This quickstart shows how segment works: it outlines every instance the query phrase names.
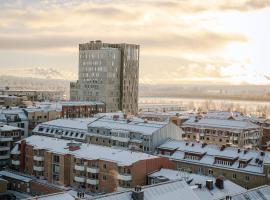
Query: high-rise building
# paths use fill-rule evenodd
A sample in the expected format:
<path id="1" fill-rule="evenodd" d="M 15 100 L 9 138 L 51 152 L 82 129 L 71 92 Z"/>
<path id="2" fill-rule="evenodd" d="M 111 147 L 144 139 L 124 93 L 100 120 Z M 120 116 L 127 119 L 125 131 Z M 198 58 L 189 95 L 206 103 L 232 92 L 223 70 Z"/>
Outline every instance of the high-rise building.
<path id="1" fill-rule="evenodd" d="M 79 44 L 79 80 L 70 84 L 70 100 L 99 101 L 103 101 L 106 105 L 106 112 L 114 112 L 120 110 L 127 114 L 136 114 L 138 110 L 138 95 L 139 61 L 139 45 L 122 43 L 120 44 L 114 44 L 104 43 L 99 40 L 93 41 L 83 44 Z"/>

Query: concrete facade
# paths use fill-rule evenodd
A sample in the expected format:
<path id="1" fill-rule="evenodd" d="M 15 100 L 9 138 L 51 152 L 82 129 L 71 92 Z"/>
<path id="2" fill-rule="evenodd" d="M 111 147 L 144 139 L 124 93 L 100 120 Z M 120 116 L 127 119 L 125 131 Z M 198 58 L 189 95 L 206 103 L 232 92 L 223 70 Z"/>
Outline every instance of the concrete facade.
<path id="1" fill-rule="evenodd" d="M 138 112 L 138 95 L 139 61 L 139 45 L 129 44 L 115 44 L 103 43 L 99 40 L 79 45 L 79 81 L 70 84 L 70 100 L 96 100 L 105 102 L 107 112 L 114 112 L 120 110 L 126 113 L 135 114 Z"/>

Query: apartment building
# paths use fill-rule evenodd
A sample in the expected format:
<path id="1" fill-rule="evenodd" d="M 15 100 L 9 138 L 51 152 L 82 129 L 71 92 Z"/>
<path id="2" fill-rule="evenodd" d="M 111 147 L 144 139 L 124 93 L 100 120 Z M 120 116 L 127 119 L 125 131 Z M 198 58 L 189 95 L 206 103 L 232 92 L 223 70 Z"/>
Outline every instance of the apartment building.
<path id="1" fill-rule="evenodd" d="M 0 123 L 0 169 L 4 167 L 9 165 L 10 161 L 10 152 L 13 147 L 14 143 L 15 142 L 21 139 L 21 129 L 20 129 L 16 127 L 5 125 L 2 123 Z"/>
<path id="2" fill-rule="evenodd" d="M 2 170 L 4 171 L 0 171 L 0 177 L 8 182 L 8 188 L 9 192 L 13 193 L 15 190 L 17 194 L 23 193 L 25 197 L 29 195 L 34 196 L 39 195 L 52 194 L 60 192 L 64 192 L 65 188 L 57 186 L 58 185 L 49 184 L 43 181 L 37 179 L 28 175 L 14 171 L 8 170 Z M 21 200 L 22 197 L 17 198 Z"/>
<path id="3" fill-rule="evenodd" d="M 157 150 L 157 154 L 169 158 L 174 161 L 178 170 L 182 171 L 186 171 L 199 174 L 216 177 L 223 176 L 227 179 L 247 189 L 256 187 L 270 183 L 270 153 L 256 150 L 245 150 L 238 148 L 213 145 L 204 143 L 170 140 L 161 145 Z"/>
<path id="4" fill-rule="evenodd" d="M 248 121 L 245 121 L 225 119 L 205 118 L 198 116 L 192 117 L 188 120 L 182 124 L 181 129 L 182 128 L 185 134 L 185 139 L 192 141 L 202 141 L 208 144 L 228 145 L 226 144 L 242 147 L 250 148 L 259 146 L 261 141 L 261 129 L 259 126 Z"/>
<path id="5" fill-rule="evenodd" d="M 126 119 L 108 118 L 100 118 L 89 123 L 88 126 L 88 131 L 91 136 L 89 142 L 91 143 L 109 146 L 115 146 L 137 150 L 147 152 L 151 152 L 155 151 L 155 148 L 170 138 L 178 139 L 182 139 L 182 130 L 172 122 L 159 122 L 149 121 L 138 119 Z"/>
<path id="6" fill-rule="evenodd" d="M 162 169 L 160 170 L 155 172 L 148 175 L 148 184 L 152 185 L 164 182 L 182 180 L 186 182 L 193 190 L 199 197 L 203 195 L 203 199 L 219 199 L 227 197 L 225 196 L 230 196 L 248 191 L 246 189 L 236 184 L 229 180 L 225 179 L 223 178 L 225 177 L 218 177 L 216 178 L 192 173 L 169 169 Z"/>
<path id="7" fill-rule="evenodd" d="M 22 110 L 24 111 L 29 123 L 28 129 L 30 134 L 32 134 L 33 129 L 39 124 L 45 122 L 61 118 L 61 109 L 55 108 L 47 108 L 37 107 L 34 107 L 30 108 L 26 108 Z"/>
<path id="8" fill-rule="evenodd" d="M 62 107 L 62 118 L 84 118 L 93 117 L 94 115 L 94 114 L 107 112 L 106 111 L 106 107 L 104 103 L 103 102 L 91 101 L 66 101 L 68 102 L 63 102 L 61 103 Z"/>
<path id="9" fill-rule="evenodd" d="M 1 122 L 7 125 L 17 127 L 21 129 L 21 136 L 23 137 L 27 137 L 29 132 L 29 122 L 27 117 L 23 109 L 17 108 L 6 108 L 0 110 L 0 124 Z"/>
<path id="10" fill-rule="evenodd" d="M 106 103 L 106 112 L 114 112 L 120 110 L 128 114 L 136 114 L 138 111 L 138 91 L 139 69 L 139 45 L 121 43 L 123 44 L 114 44 L 104 43 L 98 39 L 97 41 L 93 41 L 83 44 L 79 44 L 79 80 L 70 84 L 70 99 L 72 100 L 101 101 Z"/>
<path id="11" fill-rule="evenodd" d="M 88 143 L 114 147 L 112 146 L 120 147 L 124 149 L 130 149 L 147 152 L 153 152 L 155 148 L 170 138 L 177 139 L 182 139 L 182 132 L 180 128 L 171 122 L 152 122 L 139 119 L 121 119 L 116 116 L 112 117 L 101 115 L 101 117 L 78 119 L 59 119 L 40 124 L 33 130 L 33 133 L 39 135 L 43 135 L 80 141 L 83 141 Z"/>
<path id="12" fill-rule="evenodd" d="M 149 173 L 159 169 L 162 167 L 169 168 L 174 168 L 173 164 L 167 159 L 143 153 L 105 147 L 97 145 L 82 143 L 50 137 L 40 136 L 35 135 L 18 142 L 18 148 L 20 151 L 19 157 L 20 165 L 20 171 L 37 177 L 41 179 L 46 179 L 48 182 L 65 186 L 71 186 L 78 189 L 94 192 L 114 192 L 121 188 L 127 188 L 134 187 L 137 185 L 145 185 L 147 181 L 145 176 Z"/>
<path id="13" fill-rule="evenodd" d="M 22 100 L 24 100 L 20 97 L 14 96 L 4 95 L 0 95 L 0 108 L 1 106 L 6 107 L 18 106 L 22 105 Z"/>

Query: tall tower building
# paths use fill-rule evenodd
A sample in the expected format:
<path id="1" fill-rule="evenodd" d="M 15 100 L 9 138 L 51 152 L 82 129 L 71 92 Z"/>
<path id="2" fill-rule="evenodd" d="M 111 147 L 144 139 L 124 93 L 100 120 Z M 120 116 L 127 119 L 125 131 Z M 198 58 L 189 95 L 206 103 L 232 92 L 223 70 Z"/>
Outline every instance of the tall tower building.
<path id="1" fill-rule="evenodd" d="M 97 41 L 93 41 L 83 44 L 79 44 L 79 81 L 70 83 L 70 100 L 96 100 L 105 102 L 107 112 L 113 112 L 121 110 L 125 113 L 130 114 L 136 114 L 138 110 L 138 91 L 139 69 L 139 53 L 140 49 L 139 45 L 122 43 L 120 44 L 114 44 L 104 43 L 98 39 Z"/>

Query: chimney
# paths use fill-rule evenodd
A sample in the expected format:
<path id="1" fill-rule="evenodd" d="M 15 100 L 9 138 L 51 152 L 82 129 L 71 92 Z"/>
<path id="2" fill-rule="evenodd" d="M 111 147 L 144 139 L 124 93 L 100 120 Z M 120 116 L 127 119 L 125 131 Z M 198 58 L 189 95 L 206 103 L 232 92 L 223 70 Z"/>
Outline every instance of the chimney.
<path id="1" fill-rule="evenodd" d="M 227 196 L 226 195 L 225 200 L 231 200 L 233 198 L 231 196 Z"/>
<path id="2" fill-rule="evenodd" d="M 223 151 L 225 149 L 225 145 L 222 145 L 220 149 L 220 151 Z"/>
<path id="3" fill-rule="evenodd" d="M 216 181 L 215 185 L 220 189 L 224 189 L 224 178 L 222 177 L 218 177 L 216 180 Z"/>
<path id="4" fill-rule="evenodd" d="M 144 192 L 142 190 L 141 186 L 136 186 L 134 190 L 133 192 L 132 190 L 132 199 L 135 200 L 144 200 Z"/>
<path id="5" fill-rule="evenodd" d="M 213 180 L 207 180 L 206 183 L 206 187 L 210 190 L 214 189 L 213 188 L 213 183 L 214 185 Z"/>
<path id="6" fill-rule="evenodd" d="M 208 143 L 203 143 L 202 146 L 203 149 L 207 144 Z"/>

